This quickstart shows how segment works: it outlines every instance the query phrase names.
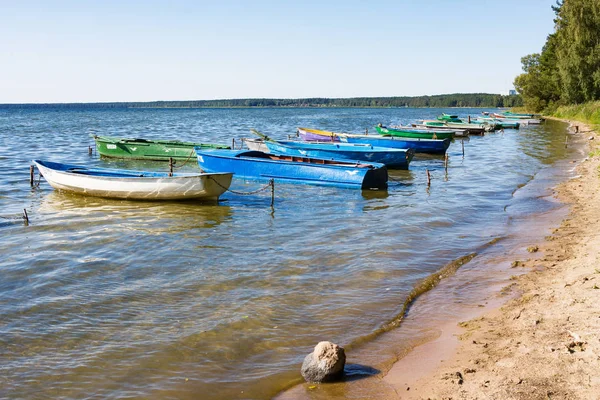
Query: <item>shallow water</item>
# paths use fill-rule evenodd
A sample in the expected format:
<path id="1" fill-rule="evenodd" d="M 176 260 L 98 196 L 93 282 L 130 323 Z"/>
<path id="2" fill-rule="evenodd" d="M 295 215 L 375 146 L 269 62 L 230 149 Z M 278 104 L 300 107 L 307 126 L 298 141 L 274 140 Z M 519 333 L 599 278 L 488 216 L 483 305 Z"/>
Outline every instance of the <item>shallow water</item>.
<path id="1" fill-rule="evenodd" d="M 374 192 L 303 185 L 276 184 L 273 210 L 270 191 L 246 196 L 227 193 L 218 204 L 128 202 L 81 197 L 53 191 L 42 178 L 38 189 L 29 187 L 29 167 L 31 158 L 129 168 L 166 169 L 163 163 L 108 161 L 87 154 L 91 134 L 180 139 L 230 144 L 232 138 L 248 137 L 252 127 L 281 140 L 300 126 L 359 132 L 378 123 L 398 124 L 457 110 L 423 109 L 299 109 L 85 110 L 0 110 L 0 316 L 0 397 L 27 398 L 135 397 L 140 398 L 268 398 L 298 380 L 301 361 L 319 340 L 331 340 L 350 349 L 377 339 L 376 333 L 400 319 L 406 298 L 417 283 L 455 259 L 478 250 L 494 238 L 510 236 L 513 219 L 555 209 L 557 204 L 547 199 L 545 189 L 564 177 L 556 163 L 575 155 L 575 148 L 565 148 L 565 125 L 553 122 L 465 140 L 463 158 L 460 140 L 450 146 L 448 172 L 441 157 L 416 156 L 408 171 L 392 171 L 390 189 Z M 262 183 L 235 181 L 231 189 L 249 192 L 261 187 Z M 26 207 L 31 223 L 26 227 L 18 217 Z M 460 115 L 477 115 L 481 110 L 460 109 Z M 426 169 L 432 171 L 431 187 L 426 186 Z"/>

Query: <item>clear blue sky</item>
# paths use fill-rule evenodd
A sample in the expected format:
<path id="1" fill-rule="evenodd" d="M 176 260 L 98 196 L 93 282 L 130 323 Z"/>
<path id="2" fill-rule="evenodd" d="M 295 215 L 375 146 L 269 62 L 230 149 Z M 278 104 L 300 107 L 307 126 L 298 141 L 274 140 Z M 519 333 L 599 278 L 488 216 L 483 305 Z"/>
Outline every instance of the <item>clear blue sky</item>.
<path id="1" fill-rule="evenodd" d="M 547 35 L 553 31 L 553 0 L 390 0 L 296 1 L 272 0 L 237 1 L 233 0 L 114 1 L 110 0 L 0 0 L 0 103 L 140 101 L 244 98 L 278 98 L 424 95 L 463 92 L 505 93 L 511 88 L 514 77 L 521 72 L 520 57 L 540 51 Z"/>

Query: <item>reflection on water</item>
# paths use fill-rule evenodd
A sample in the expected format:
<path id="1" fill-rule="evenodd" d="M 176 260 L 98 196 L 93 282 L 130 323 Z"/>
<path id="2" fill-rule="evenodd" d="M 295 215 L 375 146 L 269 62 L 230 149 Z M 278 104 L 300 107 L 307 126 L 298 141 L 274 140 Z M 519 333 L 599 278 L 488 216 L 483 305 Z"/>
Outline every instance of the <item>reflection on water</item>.
<path id="1" fill-rule="evenodd" d="M 48 220 L 60 220 L 71 223 L 80 220 L 85 224 L 97 220 L 107 223 L 111 221 L 117 225 L 132 230 L 141 230 L 149 234 L 176 233 L 183 233 L 197 229 L 212 228 L 232 218 L 233 209 L 222 202 L 151 202 L 108 199 L 84 196 L 57 191 L 53 191 L 44 195 L 39 207 L 39 212 L 49 215 Z"/>
<path id="2" fill-rule="evenodd" d="M 327 339 L 353 349 L 353 344 L 368 342 L 402 312 L 404 302 L 418 282 L 459 257 L 473 252 L 494 238 L 507 236 L 515 221 L 538 210 L 552 209 L 555 205 L 538 195 L 561 177 L 546 167 L 574 153 L 572 148 L 564 149 L 564 127 L 554 123 L 452 142 L 446 171 L 443 157 L 416 155 L 408 171 L 391 171 L 388 191 L 365 191 L 305 185 L 275 184 L 275 210 L 271 210 L 271 191 L 242 196 L 227 191 L 216 204 L 134 202 L 83 197 L 54 191 L 43 181 L 36 189 L 29 188 L 29 163 L 34 158 L 111 167 L 164 170 L 165 164 L 140 161 L 106 160 L 88 154 L 89 134 L 187 140 L 229 144 L 255 127 L 280 140 L 300 126 L 356 132 L 379 123 L 406 124 L 417 118 L 432 118 L 450 110 L 401 109 L 337 109 L 51 110 L 0 110 L 0 207 L 3 215 L 19 215 L 27 207 L 31 224 L 5 224 L 1 226 L 0 333 L 0 397 L 27 398 L 135 397 L 140 398 L 269 398 L 284 386 L 298 381 L 301 360 L 318 341 Z M 360 364 L 374 365 L 401 350 L 384 347 Z M 240 192 L 255 192 L 263 184 L 235 179 L 230 189 Z M 413 331 L 400 325 L 421 340 L 432 332 Z M 181 169 L 192 171 L 197 167 L 192 162 Z M 474 115 L 482 111 L 465 109 L 463 113 Z M 444 296 L 460 296 L 461 288 Z M 427 170 L 431 176 L 431 186 L 427 187 Z"/>

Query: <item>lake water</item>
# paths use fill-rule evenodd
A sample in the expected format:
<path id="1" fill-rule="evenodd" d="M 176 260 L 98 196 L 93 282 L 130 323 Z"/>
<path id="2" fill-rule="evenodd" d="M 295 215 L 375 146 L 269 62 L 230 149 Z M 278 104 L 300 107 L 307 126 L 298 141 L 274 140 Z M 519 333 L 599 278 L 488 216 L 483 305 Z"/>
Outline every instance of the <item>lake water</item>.
<path id="1" fill-rule="evenodd" d="M 404 303 L 417 284 L 454 260 L 484 248 L 492 240 L 510 235 L 512 219 L 548 212 L 560 205 L 548 199 L 548 188 L 569 175 L 568 160 L 582 156 L 575 147 L 564 148 L 566 125 L 554 122 L 452 142 L 447 173 L 442 157 L 416 155 L 408 171 L 390 171 L 391 183 L 387 191 L 366 191 L 304 185 L 276 184 L 273 209 L 270 190 L 250 195 L 224 194 L 218 204 L 131 202 L 89 198 L 55 192 L 43 179 L 32 189 L 29 183 L 29 167 L 33 158 L 103 166 L 166 170 L 165 163 L 105 160 L 88 153 L 92 134 L 198 141 L 231 144 L 232 138 L 250 137 L 250 127 L 284 140 L 300 126 L 355 132 L 374 131 L 375 124 L 406 124 L 418 118 L 434 118 L 442 112 L 476 116 L 481 109 L 211 109 L 70 110 L 50 109 L 0 109 L 0 398 L 90 398 L 267 399 L 301 380 L 299 369 L 305 355 L 321 340 L 330 340 L 346 347 L 348 353 L 379 339 L 383 331 L 403 331 Z M 261 187 L 262 183 L 234 180 L 232 190 L 249 193 Z M 376 363 L 394 358 L 402 350 L 397 347 L 378 352 Z M 26 207 L 31 222 L 26 227 L 20 217 Z M 426 170 L 431 171 L 431 187 L 426 186 Z M 193 172 L 198 167 L 190 163 L 182 169 Z"/>

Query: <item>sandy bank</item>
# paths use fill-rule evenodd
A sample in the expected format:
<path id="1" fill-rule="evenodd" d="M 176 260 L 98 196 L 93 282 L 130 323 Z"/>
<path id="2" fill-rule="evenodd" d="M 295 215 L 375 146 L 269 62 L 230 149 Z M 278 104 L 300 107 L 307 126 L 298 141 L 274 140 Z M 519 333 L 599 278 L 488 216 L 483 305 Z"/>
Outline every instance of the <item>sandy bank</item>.
<path id="1" fill-rule="evenodd" d="M 579 134 L 589 139 L 591 156 L 578 166 L 579 176 L 555 188 L 556 196 L 570 205 L 570 214 L 553 233 L 531 250 L 531 258 L 522 263 L 532 271 L 515 279 L 512 289 L 518 295 L 502 307 L 483 316 L 461 323 L 458 330 L 450 333 L 459 337 L 460 343 L 451 354 L 443 354 L 445 346 L 433 343 L 423 354 L 440 353 L 431 369 L 420 374 L 410 370 L 410 355 L 397 363 L 382 380 L 395 390 L 400 399 L 600 399 L 600 235 L 600 138 L 585 125 L 579 123 Z"/>

